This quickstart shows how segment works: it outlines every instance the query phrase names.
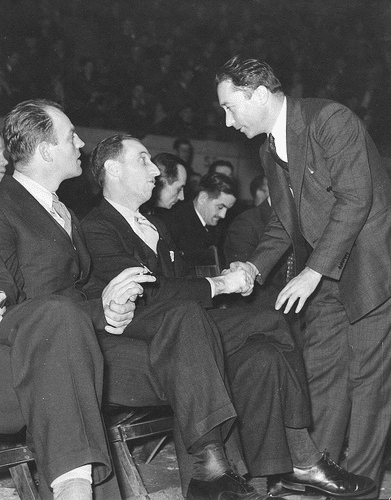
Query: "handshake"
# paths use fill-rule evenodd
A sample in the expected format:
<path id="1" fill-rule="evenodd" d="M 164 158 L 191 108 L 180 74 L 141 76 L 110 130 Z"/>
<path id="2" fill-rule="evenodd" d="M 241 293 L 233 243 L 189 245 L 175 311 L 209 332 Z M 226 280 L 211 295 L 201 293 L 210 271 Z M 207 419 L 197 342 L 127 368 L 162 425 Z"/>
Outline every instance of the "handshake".
<path id="1" fill-rule="evenodd" d="M 255 278 L 259 274 L 257 269 L 251 262 L 234 262 L 230 264 L 230 268 L 223 270 L 220 276 L 209 278 L 208 279 L 214 283 L 215 295 L 237 293 L 241 293 L 241 295 L 246 296 L 250 295 L 253 291 Z"/>

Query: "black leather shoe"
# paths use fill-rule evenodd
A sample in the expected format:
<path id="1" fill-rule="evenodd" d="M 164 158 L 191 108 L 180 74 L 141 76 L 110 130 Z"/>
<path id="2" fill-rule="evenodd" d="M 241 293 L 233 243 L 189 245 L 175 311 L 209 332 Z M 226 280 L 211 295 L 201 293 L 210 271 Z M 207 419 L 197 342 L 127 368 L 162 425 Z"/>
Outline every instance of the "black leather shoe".
<path id="1" fill-rule="evenodd" d="M 294 468 L 292 473 L 287 473 L 280 476 L 281 486 L 287 489 L 298 491 L 311 493 L 311 490 L 314 489 L 330 495 L 341 497 L 350 497 L 362 495 L 370 491 L 375 488 L 375 483 L 369 478 L 350 473 L 339 466 L 323 453 L 322 457 L 314 466 L 305 468 Z M 278 489 L 274 492 L 278 495 Z"/>
<path id="2" fill-rule="evenodd" d="M 265 497 L 259 494 L 249 485 L 245 479 L 231 470 L 227 470 L 223 475 L 216 479 L 211 481 L 202 481 L 194 479 L 191 479 L 188 490 L 187 496 L 187 500 L 265 500 Z"/>

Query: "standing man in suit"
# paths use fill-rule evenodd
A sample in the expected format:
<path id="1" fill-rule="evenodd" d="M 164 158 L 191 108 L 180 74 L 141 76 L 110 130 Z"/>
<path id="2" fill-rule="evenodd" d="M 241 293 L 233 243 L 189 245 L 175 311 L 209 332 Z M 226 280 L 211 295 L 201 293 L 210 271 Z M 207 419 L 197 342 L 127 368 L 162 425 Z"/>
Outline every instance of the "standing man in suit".
<path id="1" fill-rule="evenodd" d="M 207 295 L 208 281 L 178 288 L 169 301 L 134 308 L 134 300 L 144 292 L 137 281 L 154 282 L 155 278 L 148 275 L 140 264 L 117 275 L 103 287 L 89 278 L 91 262 L 78 221 L 57 199 L 55 192 L 62 181 L 80 174 L 80 149 L 84 144 L 69 119 L 56 103 L 44 100 L 20 102 L 5 118 L 3 133 L 6 148 L 16 169 L 13 176 L 5 176 L 0 183 L 0 256 L 32 313 L 15 319 L 4 331 L 5 342 L 12 344 L 11 363 L 21 358 L 24 363 L 15 373 L 19 373 L 14 385 L 18 395 L 31 386 L 30 395 L 23 406 L 27 425 L 35 435 L 34 450 L 42 461 L 41 470 L 48 464 L 46 476 L 54 489 L 57 476 L 66 474 L 74 467 L 83 467 L 83 478 L 92 476 L 88 466 L 97 461 L 101 481 L 107 476 L 110 466 L 106 451 L 105 435 L 97 402 L 101 397 L 102 382 L 104 402 L 128 406 L 170 405 L 174 411 L 176 439 L 194 462 L 188 493 L 189 500 L 227 498 L 234 500 L 261 500 L 259 496 L 228 462 L 223 444 L 236 418 L 224 372 L 223 352 L 219 333 L 199 303 L 210 301 Z M 252 284 L 246 283 L 244 271 L 240 270 L 216 280 L 216 288 L 223 290 L 244 290 Z M 54 303 L 47 328 L 38 323 L 37 314 L 46 317 L 44 309 L 37 310 L 33 301 L 53 296 Z M 96 389 L 85 365 L 90 366 L 94 349 L 98 352 Z M 38 400 L 34 399 L 34 386 L 26 375 L 35 371 L 41 375 L 37 382 Z M 69 373 L 63 368 L 68 356 L 79 370 Z M 5 314 L 0 327 L 16 314 L 16 307 Z M 104 358 L 105 372 L 102 378 L 102 361 L 96 341 L 95 332 Z M 67 404 L 76 386 L 80 391 L 69 408 Z M 81 418 L 78 426 L 71 425 L 85 408 L 87 418 Z M 137 160 L 149 166 L 149 156 L 143 153 Z M 51 420 L 35 419 L 46 411 L 50 412 Z M 154 182 L 139 187 L 151 193 Z M 69 304 L 62 315 L 57 302 Z M 16 350 L 14 335 L 22 331 Z M 194 289 L 198 290 L 199 304 L 193 300 Z M 352 478 L 349 488 L 361 483 Z M 46 449 L 48 441 L 53 442 L 52 448 Z M 36 334 L 29 342 L 29 332 Z M 364 480 L 366 488 L 371 484 Z"/>
<path id="2" fill-rule="evenodd" d="M 347 108 L 335 102 L 319 99 L 296 99 L 284 95 L 280 83 L 268 65 L 255 59 L 245 60 L 238 56 L 225 63 L 218 72 L 216 80 L 219 101 L 226 114 L 226 125 L 242 131 L 249 139 L 261 133 L 269 135 L 259 151 L 268 178 L 273 210 L 269 225 L 258 247 L 246 263 L 230 265 L 243 267 L 262 284 L 270 271 L 289 246 L 293 245 L 297 275 L 283 288 L 276 302 L 276 309 L 305 311 L 304 356 L 310 391 L 314 423 L 313 438 L 321 449 L 327 448 L 333 460 L 339 460 L 346 433 L 348 437 L 347 469 L 356 473 L 368 475 L 379 483 L 381 462 L 391 419 L 391 319 L 391 186 L 377 150 L 360 119 Z"/>
<path id="3" fill-rule="evenodd" d="M 201 180 L 194 200 L 179 204 L 160 216 L 168 229 L 178 249 L 182 254 L 187 265 L 195 274 L 195 266 L 205 264 L 205 256 L 209 247 L 216 246 L 218 250 L 221 261 L 223 261 L 222 247 L 225 230 L 223 222 L 228 210 L 235 204 L 237 197 L 236 187 L 234 181 L 226 175 L 219 173 L 212 173 L 204 176 Z"/>
<path id="4" fill-rule="evenodd" d="M 339 469 L 314 447 L 307 430 L 306 382 L 302 370 L 300 354 L 296 349 L 283 315 L 275 311 L 240 309 L 209 309 L 205 314 L 218 329 L 221 335 L 233 401 L 239 417 L 238 423 L 247 464 L 253 477 L 291 471 L 283 479 L 302 491 L 308 486 L 343 495 L 366 489 L 365 482 Z M 137 209 L 151 197 L 154 178 L 159 175 L 159 170 L 150 160 L 150 153 L 139 140 L 128 135 L 120 134 L 105 139 L 98 144 L 91 155 L 91 167 L 95 180 L 102 186 L 104 199 L 83 221 L 83 229 L 93 262 L 93 274 L 103 286 L 120 270 L 141 263 L 149 268 L 157 278 L 156 283 L 144 287 L 144 295 L 137 304 L 137 308 L 166 303 L 186 292 L 187 296 L 209 308 L 212 296 L 225 292 L 220 281 L 230 276 L 230 272 L 218 277 L 191 279 L 183 275 L 180 264 L 181 260 L 170 237 L 160 220 L 151 216 L 141 221 Z"/>

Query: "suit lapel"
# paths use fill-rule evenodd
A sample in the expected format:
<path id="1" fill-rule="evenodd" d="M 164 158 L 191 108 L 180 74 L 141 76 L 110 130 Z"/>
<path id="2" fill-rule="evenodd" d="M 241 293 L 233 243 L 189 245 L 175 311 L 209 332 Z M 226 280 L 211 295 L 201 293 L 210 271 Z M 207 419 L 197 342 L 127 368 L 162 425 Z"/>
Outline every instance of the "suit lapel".
<path id="1" fill-rule="evenodd" d="M 3 180 L 7 190 L 5 194 L 9 196 L 11 201 L 21 218 L 25 220 L 29 228 L 36 233 L 41 238 L 49 239 L 61 245 L 62 249 L 66 249 L 75 259 L 76 255 L 76 251 L 69 236 L 64 229 L 60 226 L 40 203 L 19 183 L 10 176 L 6 176 Z M 72 225 L 74 226 L 74 220 Z"/>
<path id="2" fill-rule="evenodd" d="M 287 97 L 287 128 L 286 132 L 287 142 L 287 151 L 292 187 L 294 194 L 296 208 L 298 215 L 300 212 L 300 203 L 306 165 L 307 147 L 308 137 L 306 133 L 306 129 L 301 110 L 300 102 Z"/>
<path id="3" fill-rule="evenodd" d="M 138 262 L 145 265 L 150 269 L 156 269 L 157 263 L 157 258 L 152 249 L 136 234 L 123 216 L 108 202 L 104 198 L 99 208 L 104 216 L 116 229 L 119 232 L 124 243 L 128 249 L 132 249 L 132 253 Z"/>

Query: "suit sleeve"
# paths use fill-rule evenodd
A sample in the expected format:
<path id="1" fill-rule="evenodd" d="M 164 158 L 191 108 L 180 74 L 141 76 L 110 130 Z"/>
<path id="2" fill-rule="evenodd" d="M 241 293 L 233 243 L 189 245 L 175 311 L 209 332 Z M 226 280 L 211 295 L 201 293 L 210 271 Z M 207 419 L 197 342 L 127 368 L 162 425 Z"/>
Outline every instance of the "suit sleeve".
<path id="1" fill-rule="evenodd" d="M 24 280 L 20 269 L 17 251 L 17 245 L 15 233 L 4 213 L 0 210 L 0 289 L 6 293 L 8 306 L 22 302 L 26 299 L 26 295 L 23 290 Z"/>
<path id="2" fill-rule="evenodd" d="M 136 256 L 135 249 L 125 248 L 120 236 L 115 228 L 105 221 L 90 220 L 83 222 L 83 231 L 92 260 L 92 276 L 100 286 L 102 290 L 108 283 L 112 279 L 125 269 L 131 267 L 140 267 L 140 261 Z M 209 282 L 204 279 L 170 278 L 162 276 L 157 276 L 157 282 L 143 284 L 144 291 L 142 302 L 147 305 L 153 302 L 169 300 L 194 300 L 200 303 L 205 307 L 211 307 L 211 291 Z"/>

